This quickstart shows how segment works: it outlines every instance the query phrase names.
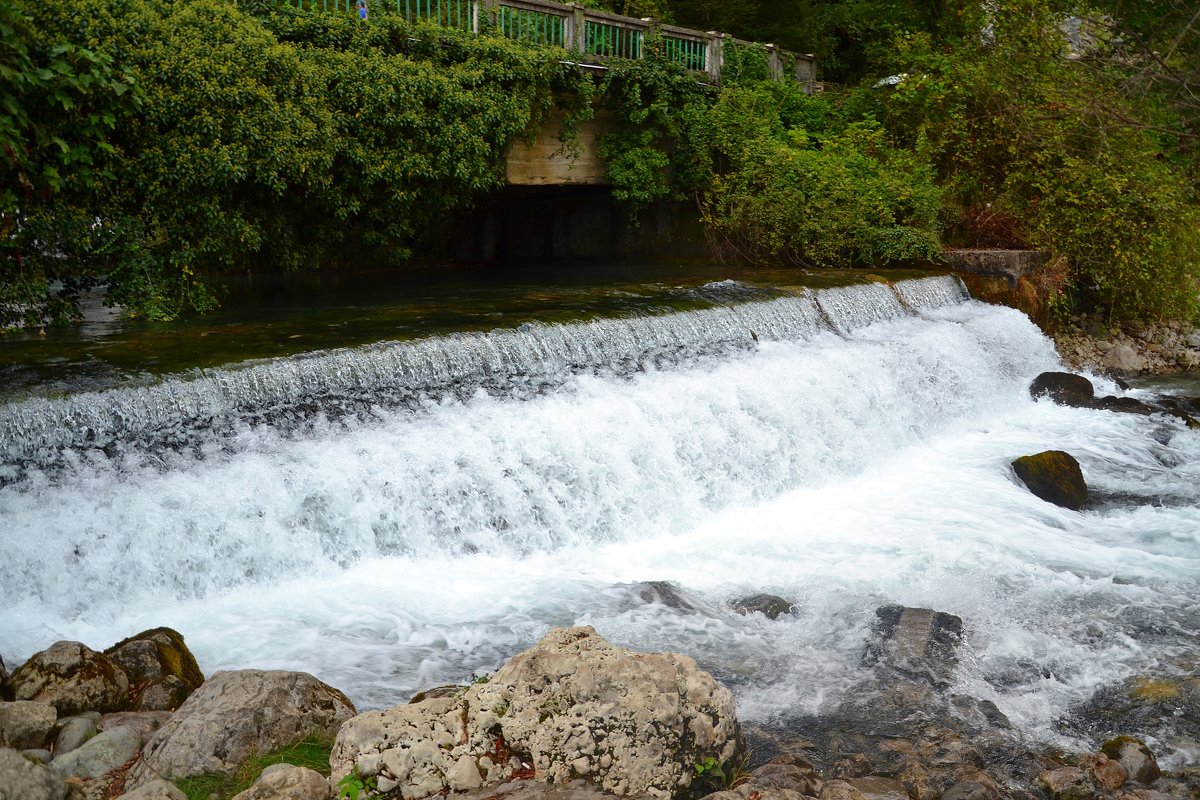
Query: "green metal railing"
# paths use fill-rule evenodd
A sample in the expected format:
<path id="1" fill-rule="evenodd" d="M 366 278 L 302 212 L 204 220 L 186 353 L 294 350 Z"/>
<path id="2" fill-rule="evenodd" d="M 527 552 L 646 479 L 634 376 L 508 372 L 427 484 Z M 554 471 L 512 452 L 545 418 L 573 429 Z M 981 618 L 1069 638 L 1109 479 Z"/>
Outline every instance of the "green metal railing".
<path id="1" fill-rule="evenodd" d="M 631 59 L 640 59 L 642 54 L 643 32 L 608 23 L 600 22 L 589 19 L 585 21 L 585 53 L 607 57 L 617 57 Z"/>
<path id="2" fill-rule="evenodd" d="M 352 12 L 354 9 L 356 0 L 287 0 L 286 5 L 301 10 L 339 11 Z"/>
<path id="3" fill-rule="evenodd" d="M 473 30 L 473 0 L 396 0 L 397 11 L 410 21 L 431 21 L 443 26 L 465 30 Z"/>
<path id="4" fill-rule="evenodd" d="M 566 17 L 559 15 L 501 5 L 496 9 L 496 21 L 499 31 L 508 38 L 523 42 L 554 46 L 567 47 L 566 34 Z"/>
<path id="5" fill-rule="evenodd" d="M 702 71 L 706 69 L 706 42 L 664 34 L 662 38 L 663 53 L 667 59 L 680 65 L 689 70 Z"/>

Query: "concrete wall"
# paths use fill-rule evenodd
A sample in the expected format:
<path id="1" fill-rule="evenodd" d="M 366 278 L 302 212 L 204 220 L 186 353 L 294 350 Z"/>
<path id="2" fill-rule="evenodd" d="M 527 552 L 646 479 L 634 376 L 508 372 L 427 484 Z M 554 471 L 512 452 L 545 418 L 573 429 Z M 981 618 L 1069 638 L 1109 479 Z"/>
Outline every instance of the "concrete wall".
<path id="1" fill-rule="evenodd" d="M 613 120 L 607 112 L 597 112 L 595 117 L 581 125 L 578 155 L 572 157 L 563 152 L 563 145 L 559 138 L 562 127 L 562 114 L 556 114 L 549 118 L 531 146 L 525 142 L 517 142 L 511 149 L 506 161 L 506 182 L 512 186 L 567 186 L 606 185 L 605 163 L 597 154 L 597 138 L 613 128 Z"/>

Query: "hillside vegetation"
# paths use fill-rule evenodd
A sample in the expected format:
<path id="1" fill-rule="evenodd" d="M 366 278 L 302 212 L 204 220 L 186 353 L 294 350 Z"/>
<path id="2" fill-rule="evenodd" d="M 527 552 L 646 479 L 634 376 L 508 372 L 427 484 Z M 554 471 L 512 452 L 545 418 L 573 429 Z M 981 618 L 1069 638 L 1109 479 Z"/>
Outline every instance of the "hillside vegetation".
<path id="1" fill-rule="evenodd" d="M 227 272 L 329 268 L 347 264 L 401 265 L 444 220 L 502 185 L 504 151 L 557 105 L 572 127 L 602 107 L 613 111 L 619 126 L 601 142 L 616 196 L 636 208 L 666 197 L 697 203 L 715 246 L 724 256 L 821 268 L 935 260 L 944 245 L 1038 247 L 1064 255 L 1070 271 L 1047 300 L 1058 309 L 1088 308 L 1127 318 L 1195 317 L 1200 266 L 1200 101 L 1200 22 L 1182 2 L 1083 6 L 1034 0 L 988 2 L 808 2 L 620 0 L 595 5 L 819 53 L 826 83 L 818 95 L 766 80 L 765 61 L 745 49 L 722 87 L 705 86 L 654 54 L 594 78 L 569 65 L 566 52 L 409 23 L 376 4 L 366 25 L 345 13 L 300 12 L 268 3 L 219 0 L 78 0 L 49 6 L 17 0 L 0 5 L 0 328 L 71 319 L 77 290 L 96 281 L 129 313 L 162 320 L 213 307 L 219 276 Z"/>

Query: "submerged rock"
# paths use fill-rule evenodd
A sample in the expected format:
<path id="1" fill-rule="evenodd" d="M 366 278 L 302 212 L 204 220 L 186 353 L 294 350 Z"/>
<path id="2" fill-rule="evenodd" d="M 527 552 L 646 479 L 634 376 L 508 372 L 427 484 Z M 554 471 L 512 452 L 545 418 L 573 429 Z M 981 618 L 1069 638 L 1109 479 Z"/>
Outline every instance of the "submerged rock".
<path id="1" fill-rule="evenodd" d="M 1081 510 L 1087 500 L 1088 489 L 1077 460 L 1065 451 L 1053 450 L 1018 458 L 1010 463 L 1016 475 L 1034 495 L 1048 502 L 1076 511 Z"/>
<path id="2" fill-rule="evenodd" d="M 456 697 L 439 697 L 357 716 L 341 728 L 330 759 L 335 782 L 355 768 L 360 775 L 376 777 L 381 792 L 397 791 L 406 798 L 419 798 L 446 791 L 466 791 L 515 778 L 529 778 L 558 785 L 582 777 L 605 791 L 620 795 L 643 794 L 661 798 L 689 796 L 699 763 L 729 769 L 743 747 L 731 693 L 685 656 L 666 653 L 639 653 L 611 645 L 589 627 L 551 630 L 537 645 L 515 656 L 486 683 L 473 685 Z"/>
<path id="3" fill-rule="evenodd" d="M 210 773 L 230 774 L 247 757 L 255 753 L 269 753 L 313 735 L 332 738 L 342 723 L 354 715 L 355 709 L 345 695 L 306 673 L 281 671 L 242 670 L 216 673 L 191 695 L 170 720 L 153 737 L 144 749 L 142 757 L 130 771 L 126 785 L 133 789 L 155 778 L 172 779 Z"/>
<path id="4" fill-rule="evenodd" d="M 703 610 L 703 604 L 698 600 L 690 595 L 681 587 L 675 583 L 667 581 L 644 581 L 635 583 L 619 585 L 615 587 L 627 593 L 630 600 L 634 601 L 631 605 L 642 605 L 659 604 L 675 610 L 687 613 Z"/>
<path id="5" fill-rule="evenodd" d="M 1090 380 L 1080 375 L 1062 372 L 1045 372 L 1038 375 L 1031 384 L 1029 391 L 1033 398 L 1047 397 L 1057 404 L 1083 408 L 1090 407 L 1094 399 L 1094 388 Z"/>
<path id="6" fill-rule="evenodd" d="M 877 609 L 876 639 L 868 645 L 867 663 L 882 665 L 908 678 L 920 679 L 936 687 L 944 687 L 952 682 L 957 663 L 957 650 L 962 638 L 962 619 L 956 616 L 923 608 L 909 608 L 901 606 L 887 606 Z"/>
<path id="7" fill-rule="evenodd" d="M 731 603 L 731 608 L 739 614 L 744 615 L 752 613 L 761 613 L 769 619 L 774 620 L 783 615 L 792 614 L 795 604 L 775 595 L 760 593 L 736 600 Z"/>
<path id="8" fill-rule="evenodd" d="M 92 650 L 79 642 L 61 641 L 32 657 L 12 674 L 10 681 L 16 699 L 47 702 L 55 706 L 60 715 L 73 715 L 86 711 L 119 711 L 128 703 L 128 679 L 123 670 L 103 654 Z"/>

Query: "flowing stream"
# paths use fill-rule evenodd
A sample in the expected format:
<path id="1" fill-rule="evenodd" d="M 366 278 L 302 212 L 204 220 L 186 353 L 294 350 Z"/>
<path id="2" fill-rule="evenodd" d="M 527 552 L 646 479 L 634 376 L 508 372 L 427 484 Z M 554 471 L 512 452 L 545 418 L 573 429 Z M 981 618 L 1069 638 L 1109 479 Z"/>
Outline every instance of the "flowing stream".
<path id="1" fill-rule="evenodd" d="M 878 606 L 895 602 L 961 615 L 967 634 L 954 690 L 992 701 L 1025 733 L 1052 742 L 1059 717 L 1098 688 L 1135 674 L 1193 669 L 1200 624 L 1200 434 L 1173 419 L 1065 408 L 1028 397 L 1030 379 L 1059 366 L 1052 345 L 1024 315 L 970 300 L 954 278 L 939 278 L 770 294 L 731 282 L 709 284 L 705 307 L 455 333 L 318 351 L 156 377 L 93 391 L 25 395 L 0 406 L 0 647 L 9 667 L 59 638 L 78 639 L 98 649 L 145 628 L 166 624 L 183 632 L 205 671 L 245 667 L 303 669 L 346 691 L 363 708 L 395 704 L 417 690 L 491 671 L 553 626 L 588 623 L 619 645 L 688 653 L 733 688 L 744 720 L 830 709 L 861 677 L 863 648 Z M 1094 497 L 1082 514 L 1043 503 L 1018 485 L 1008 466 L 1014 457 L 1063 448 L 1079 458 Z M 796 602 L 796 615 L 776 621 L 730 612 L 728 602 L 764 590 Z M 674 581 L 693 607 L 640 601 L 634 583 Z"/>

